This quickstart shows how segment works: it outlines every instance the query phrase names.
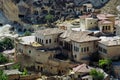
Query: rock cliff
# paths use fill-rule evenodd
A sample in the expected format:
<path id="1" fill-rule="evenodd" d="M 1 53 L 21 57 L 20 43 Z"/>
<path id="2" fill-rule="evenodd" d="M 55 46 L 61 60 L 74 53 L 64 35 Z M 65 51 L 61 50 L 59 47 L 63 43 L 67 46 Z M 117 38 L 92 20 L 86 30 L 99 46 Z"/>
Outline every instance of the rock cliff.
<path id="1" fill-rule="evenodd" d="M 56 1 L 56 3 L 57 5 L 57 1 L 60 2 L 58 1 L 68 2 L 69 1 L 74 2 L 74 5 L 81 5 L 85 3 L 92 3 L 95 8 L 101 8 L 102 12 L 105 13 L 103 12 L 108 13 L 118 14 L 117 13 L 116 6 L 119 5 L 120 5 L 120 0 L 42 0 L 38 0 L 40 1 L 49 2 L 50 1 L 54 1 L 52 2 Z M 18 21 L 19 23 L 20 20 L 18 16 L 20 11 L 18 8 L 17 3 L 19 3 L 20 0 L 0 0 L 0 7 L 2 12 L 3 10 L 3 12 L 8 19 L 12 21 Z M 25 1 L 29 6 L 30 7 L 34 7 L 32 8 L 36 7 L 32 5 L 32 6 L 29 5 L 35 1 L 37 0 L 22 0 Z M 62 7 L 61 5 L 60 7 Z M 58 5 L 59 7 L 59 4 Z"/>
<path id="2" fill-rule="evenodd" d="M 2 7 L 1 5 L 1 9 L 6 17 L 10 20 L 13 21 L 19 21 L 18 14 L 19 11 L 17 6 L 11 1 L 13 0 L 0 0 Z"/>
<path id="3" fill-rule="evenodd" d="M 111 0 L 101 9 L 102 13 L 108 13 L 117 14 L 118 12 L 116 8 L 119 4 L 120 6 L 120 0 Z"/>

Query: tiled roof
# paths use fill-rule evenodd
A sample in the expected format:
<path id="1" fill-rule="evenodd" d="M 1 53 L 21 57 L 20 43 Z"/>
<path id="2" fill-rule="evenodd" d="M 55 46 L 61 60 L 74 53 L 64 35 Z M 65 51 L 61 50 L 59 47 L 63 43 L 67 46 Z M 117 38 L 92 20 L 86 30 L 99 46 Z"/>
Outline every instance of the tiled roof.
<path id="1" fill-rule="evenodd" d="M 50 35 L 55 34 L 59 34 L 64 32 L 65 31 L 58 28 L 47 28 L 49 29 L 40 30 L 35 33 L 38 33 L 44 35 Z"/>
<path id="2" fill-rule="evenodd" d="M 88 35 L 92 33 L 91 32 L 85 31 L 77 31 L 67 30 L 69 31 L 65 31 L 62 35 L 61 33 L 60 38 L 71 41 L 80 42 L 85 42 L 89 41 L 100 40 L 99 38 Z"/>
<path id="3" fill-rule="evenodd" d="M 111 21 L 103 20 L 98 22 L 101 24 L 106 24 L 113 23 Z"/>
<path id="4" fill-rule="evenodd" d="M 73 72 L 79 72 L 88 73 L 93 69 L 95 69 L 85 64 L 83 64 L 78 66 L 74 68 L 73 67 Z"/>
<path id="5" fill-rule="evenodd" d="M 108 17 L 114 17 L 116 15 L 110 14 L 99 14 L 98 13 L 97 18 L 101 20 L 101 19 L 105 19 L 103 20 L 108 19 Z"/>

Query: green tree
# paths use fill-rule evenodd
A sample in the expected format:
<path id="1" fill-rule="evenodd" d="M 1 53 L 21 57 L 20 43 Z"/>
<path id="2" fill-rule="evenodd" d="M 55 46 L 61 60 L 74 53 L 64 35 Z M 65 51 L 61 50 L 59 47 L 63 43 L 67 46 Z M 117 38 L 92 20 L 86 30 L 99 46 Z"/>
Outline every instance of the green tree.
<path id="1" fill-rule="evenodd" d="M 92 76 L 94 80 L 104 80 L 104 73 L 101 72 L 96 70 L 97 69 L 94 69 L 90 71 L 90 75 Z"/>
<path id="2" fill-rule="evenodd" d="M 14 47 L 14 45 L 13 42 L 14 44 L 13 40 L 12 40 L 9 38 L 5 37 L 1 42 L 3 45 L 4 50 L 13 49 Z"/>
<path id="3" fill-rule="evenodd" d="M 54 16 L 49 13 L 49 14 L 45 16 L 45 20 L 46 20 L 48 25 L 51 26 L 51 21 L 53 21 L 54 17 Z"/>
<path id="4" fill-rule="evenodd" d="M 30 31 L 26 31 L 23 35 L 24 36 L 30 36 L 31 34 L 31 32 Z"/>
<path id="5" fill-rule="evenodd" d="M 99 61 L 99 68 L 100 66 L 103 70 L 104 68 L 104 71 L 108 73 L 112 72 L 112 68 L 111 70 L 112 64 L 111 66 L 112 62 L 110 59 L 102 59 L 100 60 Z"/>
<path id="6" fill-rule="evenodd" d="M 4 57 L 2 53 L 0 53 L 0 64 L 2 64 L 8 62 L 7 58 L 5 56 Z"/>
<path id="7" fill-rule="evenodd" d="M 103 67 L 102 68 L 106 66 L 108 66 L 113 62 L 109 59 L 101 59 L 103 60 L 99 60 L 99 67 Z"/>
<path id="8" fill-rule="evenodd" d="M 0 80 L 8 80 L 8 76 L 3 73 L 3 70 L 0 70 Z"/>

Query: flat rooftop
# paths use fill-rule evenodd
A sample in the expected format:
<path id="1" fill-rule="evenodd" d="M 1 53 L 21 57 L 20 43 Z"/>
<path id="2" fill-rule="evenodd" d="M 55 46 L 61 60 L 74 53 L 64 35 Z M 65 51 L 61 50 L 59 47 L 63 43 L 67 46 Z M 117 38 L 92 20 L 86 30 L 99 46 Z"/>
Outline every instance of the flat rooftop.
<path id="1" fill-rule="evenodd" d="M 24 37 L 17 38 L 19 39 L 21 44 L 30 45 L 36 47 L 38 47 L 43 46 L 35 41 L 35 36 L 26 36 Z"/>
<path id="2" fill-rule="evenodd" d="M 47 28 L 49 29 L 40 30 L 36 32 L 36 33 L 44 35 L 48 35 L 59 34 L 64 32 L 65 31 L 58 28 Z"/>
<path id="3" fill-rule="evenodd" d="M 114 37 L 100 37 L 101 41 L 99 41 L 99 43 L 104 44 L 106 46 L 116 46 L 120 45 L 120 37 L 116 36 Z"/>

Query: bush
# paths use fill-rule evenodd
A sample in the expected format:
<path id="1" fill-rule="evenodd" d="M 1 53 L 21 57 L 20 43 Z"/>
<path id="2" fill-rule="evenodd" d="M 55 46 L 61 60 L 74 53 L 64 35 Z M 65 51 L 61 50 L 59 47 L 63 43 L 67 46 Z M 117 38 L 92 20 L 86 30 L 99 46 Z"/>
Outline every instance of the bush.
<path id="1" fill-rule="evenodd" d="M 8 76 L 4 74 L 3 75 L 3 70 L 0 70 L 0 80 L 8 80 Z"/>
<path id="2" fill-rule="evenodd" d="M 101 72 L 96 70 L 97 69 L 94 69 L 90 71 L 90 75 L 92 76 L 94 80 L 104 80 L 104 73 Z"/>
<path id="3" fill-rule="evenodd" d="M 31 32 L 27 31 L 22 35 L 25 36 L 30 36 L 31 34 Z"/>
<path id="4" fill-rule="evenodd" d="M 0 52 L 4 51 L 5 50 L 13 49 L 14 48 L 14 44 L 12 43 L 14 43 L 12 39 L 11 41 L 11 39 L 6 37 L 5 39 L 4 37 L 4 39 L 0 41 Z"/>
<path id="5" fill-rule="evenodd" d="M 22 73 L 22 75 L 25 75 L 23 76 L 28 75 L 28 72 L 26 68 L 25 67 Z"/>
<path id="6" fill-rule="evenodd" d="M 7 63 L 8 61 L 6 57 L 2 55 L 4 54 L 0 53 L 0 64 Z"/>
<path id="7" fill-rule="evenodd" d="M 20 65 L 21 64 L 17 63 L 11 67 L 14 69 L 16 69 L 20 70 Z"/>

